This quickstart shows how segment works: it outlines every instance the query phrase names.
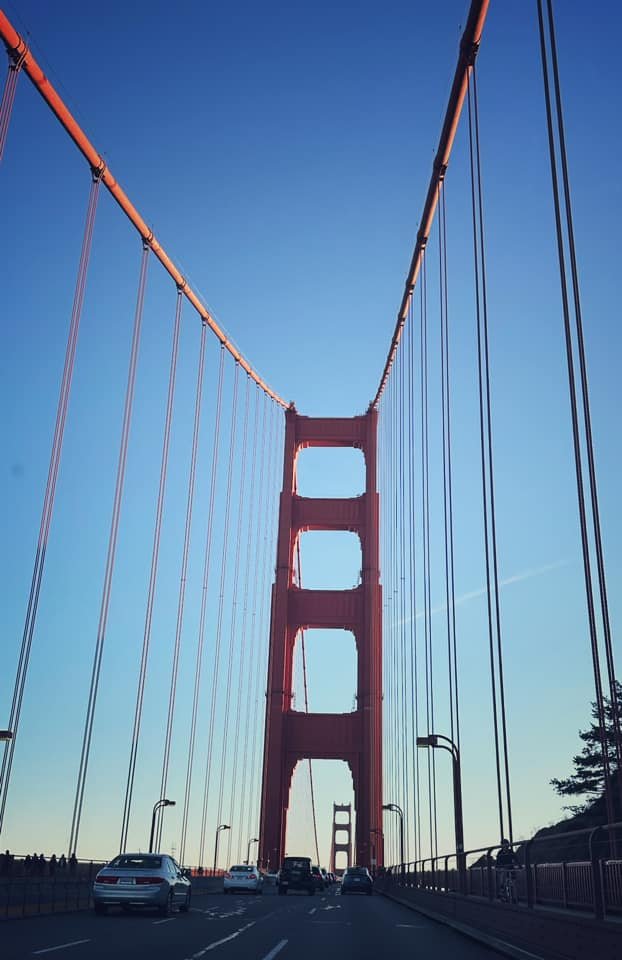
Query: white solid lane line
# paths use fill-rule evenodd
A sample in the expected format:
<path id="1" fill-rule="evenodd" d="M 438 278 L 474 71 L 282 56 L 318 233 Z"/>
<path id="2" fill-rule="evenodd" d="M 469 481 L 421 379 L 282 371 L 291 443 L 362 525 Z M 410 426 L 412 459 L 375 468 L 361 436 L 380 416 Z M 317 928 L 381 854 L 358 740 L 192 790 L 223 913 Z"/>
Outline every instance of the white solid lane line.
<path id="1" fill-rule="evenodd" d="M 228 936 L 220 940 L 207 945 L 206 947 L 191 955 L 191 960 L 198 960 L 206 953 L 217 948 L 219 946 L 236 938 L 251 927 L 255 925 L 256 921 L 252 921 L 239 929 L 239 930 Z"/>
<path id="2" fill-rule="evenodd" d="M 282 949 L 287 945 L 288 941 L 286 940 L 281 940 L 262 960 L 273 960 Z"/>
<path id="3" fill-rule="evenodd" d="M 153 920 L 153 925 L 161 924 L 164 923 L 174 921 L 178 918 L 175 917 L 171 917 L 160 920 L 154 921 Z"/>
<path id="4" fill-rule="evenodd" d="M 90 942 L 90 938 L 66 943 L 56 946 L 33 951 L 33 955 L 43 954 Z"/>

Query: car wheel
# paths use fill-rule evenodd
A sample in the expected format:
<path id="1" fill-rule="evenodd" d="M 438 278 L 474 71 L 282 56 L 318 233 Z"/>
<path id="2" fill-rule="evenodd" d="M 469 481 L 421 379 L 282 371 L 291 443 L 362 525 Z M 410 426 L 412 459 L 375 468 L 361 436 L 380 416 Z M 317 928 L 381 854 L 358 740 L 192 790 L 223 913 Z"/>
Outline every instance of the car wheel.
<path id="1" fill-rule="evenodd" d="M 278 891 L 278 895 L 281 896 L 285 896 L 287 893 L 287 889 L 279 886 Z"/>
<path id="2" fill-rule="evenodd" d="M 370 890 L 367 892 L 367 896 L 372 896 L 373 891 L 371 890 Z"/>
<path id="3" fill-rule="evenodd" d="M 308 891 L 308 893 L 310 896 L 314 896 L 315 894 L 315 890 L 316 889 L 312 888 Z"/>
<path id="4" fill-rule="evenodd" d="M 128 915 L 131 911 L 131 906 L 128 904 L 122 904 L 122 911 Z"/>
<path id="5" fill-rule="evenodd" d="M 184 902 L 179 908 L 180 912 L 186 913 L 189 911 L 191 902 L 191 892 L 188 893 Z"/>
<path id="6" fill-rule="evenodd" d="M 95 902 L 94 907 L 94 912 L 98 915 L 105 915 L 107 912 L 107 906 L 104 904 Z"/>
<path id="7" fill-rule="evenodd" d="M 169 916 L 172 912 L 173 904 L 173 892 L 171 891 L 168 895 L 166 902 L 158 907 L 158 911 L 159 915 L 165 917 Z"/>

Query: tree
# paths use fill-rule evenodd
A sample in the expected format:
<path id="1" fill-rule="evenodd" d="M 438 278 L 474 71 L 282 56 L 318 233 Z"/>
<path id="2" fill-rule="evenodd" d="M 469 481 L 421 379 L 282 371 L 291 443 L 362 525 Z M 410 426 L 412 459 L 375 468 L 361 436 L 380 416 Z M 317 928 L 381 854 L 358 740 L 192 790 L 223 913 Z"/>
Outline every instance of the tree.
<path id="1" fill-rule="evenodd" d="M 591 703 L 592 722 L 588 730 L 578 732 L 584 745 L 581 753 L 573 757 L 574 772 L 565 779 L 552 779 L 550 782 L 559 796 L 578 797 L 586 797 L 582 803 L 564 807 L 575 813 L 585 812 L 604 792 L 603 762 L 601 740 L 601 731 L 596 701 Z M 617 766 L 614 727 L 614 716 L 611 698 L 604 697 L 605 731 L 605 740 L 611 776 L 615 773 Z M 622 727 L 622 683 L 616 680 L 616 692 L 619 726 Z"/>

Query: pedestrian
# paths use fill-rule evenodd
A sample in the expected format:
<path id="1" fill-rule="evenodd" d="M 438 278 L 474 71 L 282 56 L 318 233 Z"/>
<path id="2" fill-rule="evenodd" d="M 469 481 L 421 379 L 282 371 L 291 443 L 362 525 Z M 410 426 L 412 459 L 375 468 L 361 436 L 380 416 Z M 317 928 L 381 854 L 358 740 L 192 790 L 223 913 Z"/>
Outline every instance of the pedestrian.
<path id="1" fill-rule="evenodd" d="M 45 873 L 46 859 L 43 853 L 40 853 L 38 860 L 39 868 L 39 875 L 43 876 Z"/>
<path id="2" fill-rule="evenodd" d="M 57 859 L 55 854 L 52 854 L 48 865 L 49 869 L 49 874 L 52 878 L 55 876 L 57 864 Z"/>
<path id="3" fill-rule="evenodd" d="M 72 875 L 76 873 L 78 865 L 78 862 L 76 857 L 75 852 L 72 852 L 69 859 L 69 870 Z"/>
<path id="4" fill-rule="evenodd" d="M 60 856 L 58 865 L 61 870 L 65 870 L 67 863 L 66 858 L 64 853 Z"/>

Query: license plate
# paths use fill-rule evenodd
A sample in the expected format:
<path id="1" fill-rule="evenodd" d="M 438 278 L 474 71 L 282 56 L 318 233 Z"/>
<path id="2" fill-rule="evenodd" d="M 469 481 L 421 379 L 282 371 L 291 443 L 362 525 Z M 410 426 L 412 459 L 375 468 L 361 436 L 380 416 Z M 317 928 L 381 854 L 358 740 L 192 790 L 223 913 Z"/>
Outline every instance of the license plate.
<path id="1" fill-rule="evenodd" d="M 130 878 L 124 879 L 120 878 L 117 882 L 118 885 L 135 885 L 135 880 L 134 878 Z"/>

